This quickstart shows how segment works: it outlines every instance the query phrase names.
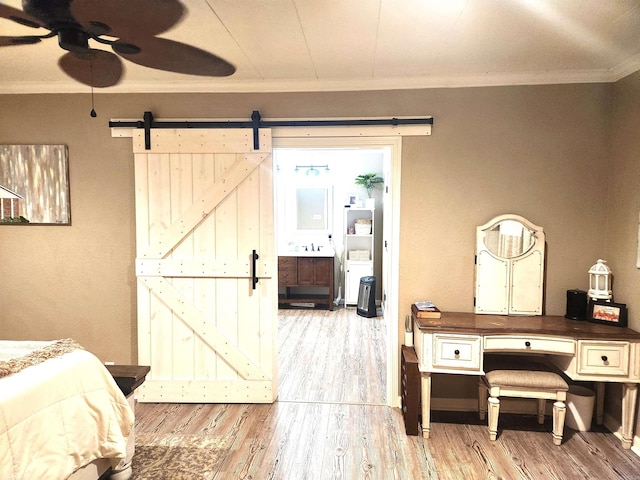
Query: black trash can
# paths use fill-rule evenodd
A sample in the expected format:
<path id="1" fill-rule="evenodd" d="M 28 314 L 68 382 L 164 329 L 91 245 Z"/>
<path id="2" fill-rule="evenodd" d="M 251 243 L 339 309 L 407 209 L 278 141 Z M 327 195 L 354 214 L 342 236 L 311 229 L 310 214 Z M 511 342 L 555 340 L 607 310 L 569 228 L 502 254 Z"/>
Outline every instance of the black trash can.
<path id="1" fill-rule="evenodd" d="M 375 295 L 376 285 L 374 276 L 367 276 L 365 277 L 361 277 L 357 304 L 357 314 L 361 316 L 370 318 L 377 316 L 375 301 Z"/>

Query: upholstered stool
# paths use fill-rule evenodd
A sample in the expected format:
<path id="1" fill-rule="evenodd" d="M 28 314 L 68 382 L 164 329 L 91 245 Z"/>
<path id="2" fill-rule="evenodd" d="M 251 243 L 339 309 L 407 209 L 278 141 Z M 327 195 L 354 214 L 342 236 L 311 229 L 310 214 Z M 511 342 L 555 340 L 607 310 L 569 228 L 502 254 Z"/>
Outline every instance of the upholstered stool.
<path id="1" fill-rule="evenodd" d="M 544 423 L 545 400 L 555 400 L 553 407 L 553 440 L 555 445 L 560 445 L 562 441 L 566 409 L 565 403 L 568 386 L 565 380 L 559 375 L 553 372 L 541 369 L 537 366 L 530 369 L 498 369 L 487 372 L 480 380 L 479 389 L 479 409 L 480 419 L 484 420 L 488 405 L 489 418 L 488 423 L 489 432 L 491 441 L 496 441 L 500 401 L 500 397 L 510 397 L 533 398 L 538 399 L 538 424 Z"/>

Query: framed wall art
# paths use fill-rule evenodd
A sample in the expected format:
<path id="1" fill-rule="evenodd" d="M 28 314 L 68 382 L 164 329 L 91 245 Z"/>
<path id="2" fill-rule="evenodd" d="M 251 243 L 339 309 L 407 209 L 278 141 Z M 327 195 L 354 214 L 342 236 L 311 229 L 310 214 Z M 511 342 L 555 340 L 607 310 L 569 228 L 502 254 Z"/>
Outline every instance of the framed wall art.
<path id="1" fill-rule="evenodd" d="M 71 225 L 71 218 L 68 155 L 67 145 L 0 145 L 0 225 L 31 225 L 35 224 L 56 225 Z"/>

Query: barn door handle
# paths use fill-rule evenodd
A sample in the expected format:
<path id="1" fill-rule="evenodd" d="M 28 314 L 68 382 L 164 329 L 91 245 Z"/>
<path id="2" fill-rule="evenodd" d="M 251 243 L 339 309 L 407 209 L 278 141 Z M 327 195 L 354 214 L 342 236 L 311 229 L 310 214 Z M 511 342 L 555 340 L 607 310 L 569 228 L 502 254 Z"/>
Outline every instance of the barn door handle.
<path id="1" fill-rule="evenodd" d="M 253 289 L 254 291 L 259 280 L 257 274 L 257 260 L 259 259 L 259 255 L 258 255 L 256 250 L 252 250 L 252 283 Z"/>

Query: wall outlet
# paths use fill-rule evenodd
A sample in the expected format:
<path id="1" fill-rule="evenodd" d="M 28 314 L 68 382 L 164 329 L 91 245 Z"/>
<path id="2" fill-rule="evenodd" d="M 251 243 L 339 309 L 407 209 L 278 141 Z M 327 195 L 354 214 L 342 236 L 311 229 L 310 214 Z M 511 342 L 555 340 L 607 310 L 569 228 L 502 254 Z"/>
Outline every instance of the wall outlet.
<path id="1" fill-rule="evenodd" d="M 114 365 L 116 364 L 112 361 L 105 361 L 104 364 L 107 365 Z"/>

